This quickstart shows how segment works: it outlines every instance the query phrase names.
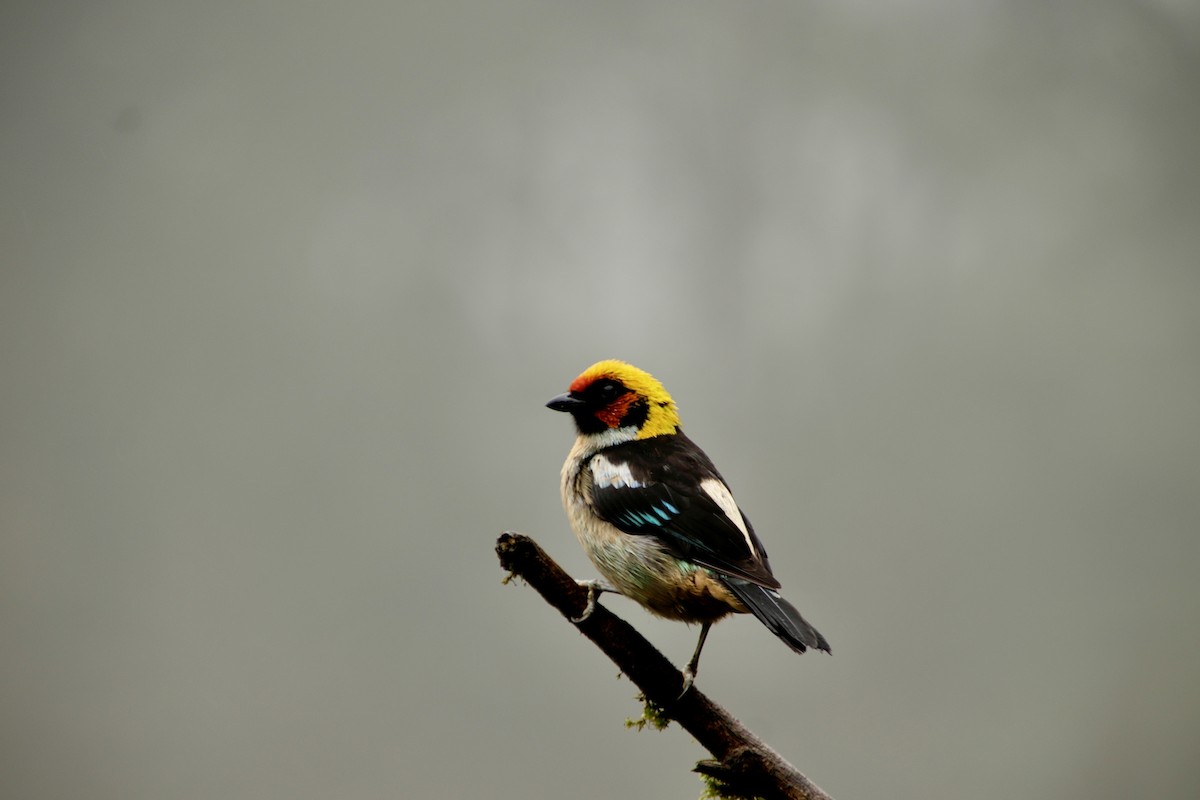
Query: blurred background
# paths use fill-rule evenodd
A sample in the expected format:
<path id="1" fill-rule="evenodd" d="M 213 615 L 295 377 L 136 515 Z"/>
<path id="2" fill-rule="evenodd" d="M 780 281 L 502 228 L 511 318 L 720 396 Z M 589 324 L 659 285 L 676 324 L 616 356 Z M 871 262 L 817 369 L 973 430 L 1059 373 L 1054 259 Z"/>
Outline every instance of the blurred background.
<path id="1" fill-rule="evenodd" d="M 595 574 L 565 525 L 556 483 L 572 426 L 542 405 L 593 360 L 618 356 L 656 373 L 679 400 L 687 430 L 720 465 L 765 541 L 788 596 L 832 641 L 834 656 L 796 656 L 748 617 L 715 628 L 698 684 L 837 798 L 1195 798 L 1200 758 L 1200 6 L 1178 0 L 1135 2 L 500 3 L 60 2 L 7 2 L 0 14 L 0 785 L 11 798 L 697 797 L 702 785 L 687 769 L 706 754 L 681 731 L 632 733 L 622 722 L 641 713 L 632 684 L 524 585 L 502 586 L 493 542 L 505 528 L 530 533 L 578 577 Z M 653 619 L 626 599 L 605 598 L 679 664 L 691 653 L 696 630 Z"/>

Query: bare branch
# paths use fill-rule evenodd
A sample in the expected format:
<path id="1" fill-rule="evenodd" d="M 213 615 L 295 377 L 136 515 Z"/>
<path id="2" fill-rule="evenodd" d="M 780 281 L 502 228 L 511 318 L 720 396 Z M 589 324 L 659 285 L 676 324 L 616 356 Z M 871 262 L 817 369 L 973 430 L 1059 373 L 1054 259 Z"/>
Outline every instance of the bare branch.
<path id="1" fill-rule="evenodd" d="M 596 644 L 642 692 L 647 702 L 661 710 L 662 715 L 677 722 L 714 756 L 714 761 L 699 762 L 695 770 L 716 779 L 728 795 L 736 796 L 809 800 L 831 800 L 829 796 L 728 713 L 693 686 L 685 695 L 679 697 L 684 682 L 681 673 L 629 624 L 598 604 L 592 616 L 575 627 Z M 528 536 L 508 531 L 500 536 L 496 548 L 502 567 L 524 580 L 568 620 L 583 613 L 588 594 Z"/>

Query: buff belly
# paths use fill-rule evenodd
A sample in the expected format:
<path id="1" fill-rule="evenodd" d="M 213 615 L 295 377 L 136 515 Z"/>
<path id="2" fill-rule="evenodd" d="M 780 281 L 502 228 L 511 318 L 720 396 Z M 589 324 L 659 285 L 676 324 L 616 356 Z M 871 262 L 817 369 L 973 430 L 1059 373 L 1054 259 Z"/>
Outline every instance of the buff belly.
<path id="1" fill-rule="evenodd" d="M 627 534 L 593 516 L 583 507 L 570 508 L 569 517 L 576 534 L 585 551 L 602 576 L 622 594 L 635 600 L 652 612 L 662 617 L 689 622 L 713 622 L 730 613 L 743 613 L 747 610 L 709 570 L 676 558 L 653 536 Z"/>

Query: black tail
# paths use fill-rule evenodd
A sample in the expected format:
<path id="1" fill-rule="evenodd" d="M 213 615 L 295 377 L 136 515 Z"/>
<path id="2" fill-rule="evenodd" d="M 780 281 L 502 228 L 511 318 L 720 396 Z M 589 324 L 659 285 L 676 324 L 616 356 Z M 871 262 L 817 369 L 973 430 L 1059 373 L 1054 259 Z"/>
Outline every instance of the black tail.
<path id="1" fill-rule="evenodd" d="M 723 582 L 749 609 L 765 626 L 798 653 L 804 653 L 807 647 L 831 653 L 831 648 L 823 636 L 801 616 L 799 612 L 776 591 L 742 579 L 725 577 Z"/>

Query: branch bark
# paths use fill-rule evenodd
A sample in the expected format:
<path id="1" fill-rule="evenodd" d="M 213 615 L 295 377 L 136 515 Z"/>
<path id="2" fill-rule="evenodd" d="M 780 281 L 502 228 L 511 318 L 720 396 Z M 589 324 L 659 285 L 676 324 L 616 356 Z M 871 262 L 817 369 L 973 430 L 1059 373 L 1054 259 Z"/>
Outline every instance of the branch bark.
<path id="1" fill-rule="evenodd" d="M 628 623 L 597 603 L 594 613 L 576 628 L 600 648 L 641 691 L 647 702 L 661 710 L 662 715 L 677 722 L 714 756 L 714 760 L 700 762 L 695 769 L 718 780 L 729 795 L 796 800 L 833 800 L 720 706 L 694 687 L 680 698 L 684 676 Z M 526 581 L 568 620 L 583 613 L 588 594 L 528 536 L 507 531 L 497 540 L 496 551 L 503 568 Z"/>

